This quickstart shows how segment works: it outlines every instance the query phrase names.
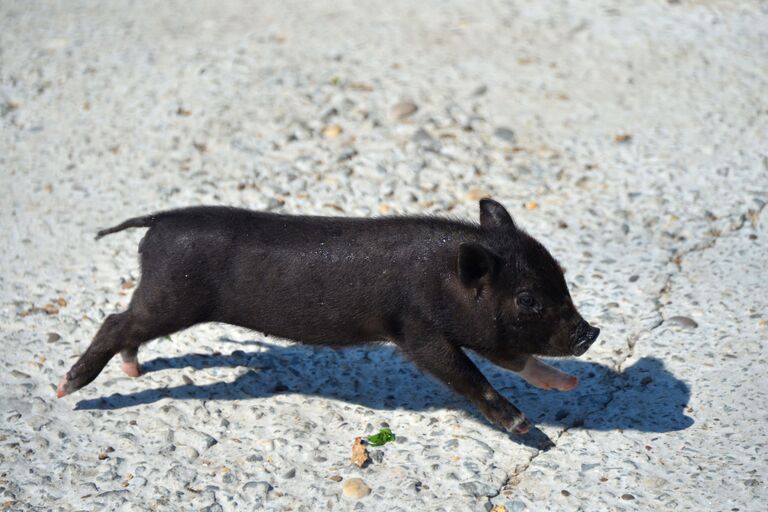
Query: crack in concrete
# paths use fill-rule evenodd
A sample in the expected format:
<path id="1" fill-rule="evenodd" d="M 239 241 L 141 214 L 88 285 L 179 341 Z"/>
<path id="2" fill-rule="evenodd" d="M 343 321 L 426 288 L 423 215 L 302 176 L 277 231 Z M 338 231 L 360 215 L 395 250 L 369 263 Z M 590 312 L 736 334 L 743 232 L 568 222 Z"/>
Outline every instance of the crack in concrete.
<path id="1" fill-rule="evenodd" d="M 654 301 L 655 305 L 654 310 L 658 317 L 652 325 L 630 334 L 627 338 L 627 353 L 613 366 L 617 374 L 616 379 L 623 379 L 623 366 L 626 362 L 634 357 L 637 343 L 642 336 L 652 332 L 662 326 L 665 320 L 662 315 L 661 310 L 664 306 L 662 298 L 671 293 L 673 279 L 676 273 L 682 270 L 683 259 L 693 253 L 705 251 L 714 247 L 720 239 L 730 237 L 744 228 L 749 220 L 753 228 L 768 205 L 768 202 L 762 204 L 757 210 L 748 209 L 746 213 L 737 214 L 739 219 L 738 224 L 730 227 L 727 234 L 718 233 L 710 239 L 698 243 L 683 251 L 678 251 L 674 248 L 669 250 L 670 256 L 665 267 L 675 265 L 675 271 L 668 271 Z M 496 496 L 513 489 L 521 483 L 524 475 L 533 463 L 535 459 L 550 449 L 557 447 L 559 441 L 570 429 L 581 425 L 576 423 L 559 431 L 549 446 L 539 449 L 529 457 L 528 461 L 518 467 L 502 484 L 496 492 Z M 619 380 L 612 388 L 606 401 L 596 409 L 584 415 L 584 419 L 607 409 L 614 400 L 617 394 L 626 388 Z"/>
<path id="2" fill-rule="evenodd" d="M 534 460 L 544 452 L 544 449 L 539 449 L 529 457 L 528 461 L 516 468 L 501 485 L 498 489 L 496 493 L 497 496 L 506 492 L 504 491 L 511 491 L 521 483 L 523 474 L 527 471 Z M 556 437 L 558 441 L 562 433 Z M 554 440 L 552 445 L 556 446 L 556 442 Z"/>
<path id="3" fill-rule="evenodd" d="M 670 249 L 670 257 L 665 266 L 674 265 L 675 271 L 668 271 L 664 279 L 664 283 L 658 292 L 654 302 L 654 311 L 658 318 L 652 325 L 631 334 L 627 337 L 627 352 L 615 366 L 616 372 L 621 375 L 625 363 L 634 357 L 637 343 L 642 336 L 652 332 L 661 326 L 664 322 L 661 310 L 664 306 L 661 300 L 672 292 L 672 281 L 675 275 L 682 270 L 683 259 L 694 253 L 702 252 L 715 247 L 719 240 L 730 237 L 744 228 L 749 220 L 752 226 L 756 225 L 757 221 L 762 214 L 768 203 L 763 203 L 757 210 L 749 209 L 745 213 L 730 215 L 721 218 L 738 216 L 739 222 L 735 226 L 731 225 L 726 235 L 718 231 L 709 239 L 697 243 L 682 251 Z"/>

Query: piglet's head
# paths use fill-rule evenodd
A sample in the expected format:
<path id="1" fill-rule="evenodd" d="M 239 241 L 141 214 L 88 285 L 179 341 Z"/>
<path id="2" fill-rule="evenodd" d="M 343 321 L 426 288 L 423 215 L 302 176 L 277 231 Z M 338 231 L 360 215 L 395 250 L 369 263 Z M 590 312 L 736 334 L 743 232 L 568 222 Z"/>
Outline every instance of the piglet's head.
<path id="1" fill-rule="evenodd" d="M 600 330 L 583 319 L 574 305 L 565 281 L 562 267 L 539 242 L 516 226 L 507 210 L 499 202 L 484 198 L 480 203 L 480 219 L 483 236 L 477 241 L 460 244 L 457 257 L 457 271 L 461 282 L 473 298 L 473 302 L 487 313 L 482 321 L 492 332 L 497 349 L 507 354 L 533 354 L 549 356 L 579 356 L 585 353 L 599 335 Z"/>

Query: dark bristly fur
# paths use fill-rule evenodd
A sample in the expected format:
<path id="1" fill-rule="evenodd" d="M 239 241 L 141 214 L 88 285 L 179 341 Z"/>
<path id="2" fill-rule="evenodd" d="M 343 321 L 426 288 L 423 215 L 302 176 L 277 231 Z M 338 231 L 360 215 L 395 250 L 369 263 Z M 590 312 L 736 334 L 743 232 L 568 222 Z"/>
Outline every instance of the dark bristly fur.
<path id="1" fill-rule="evenodd" d="M 481 224 L 431 217 L 342 218 L 280 215 L 223 207 L 193 207 L 134 218 L 99 232 L 97 238 L 129 228 L 149 227 L 139 247 L 142 275 L 127 311 L 107 317 L 89 348 L 67 373 L 59 394 L 71 393 L 93 381 L 113 355 L 121 352 L 125 362 L 135 362 L 140 344 L 202 322 L 225 322 L 302 343 L 339 346 L 378 341 L 392 341 L 419 366 L 473 402 L 490 421 L 506 429 L 524 432 L 530 425 L 521 412 L 495 390 L 461 349 L 471 349 L 503 367 L 519 371 L 530 354 L 562 356 L 586 350 L 594 331 L 585 334 L 585 323 L 573 305 L 559 265 L 539 242 L 517 228 L 504 207 L 486 198 L 480 202 Z"/>

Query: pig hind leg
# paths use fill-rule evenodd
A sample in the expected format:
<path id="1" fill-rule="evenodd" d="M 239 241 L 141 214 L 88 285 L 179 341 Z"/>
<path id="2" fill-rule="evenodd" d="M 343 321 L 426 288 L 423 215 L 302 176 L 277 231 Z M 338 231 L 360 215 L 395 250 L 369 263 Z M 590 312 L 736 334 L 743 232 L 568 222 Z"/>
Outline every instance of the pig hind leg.
<path id="1" fill-rule="evenodd" d="M 109 315 L 101 326 L 93 340 L 87 349 L 61 380 L 57 390 L 57 396 L 60 398 L 81 388 L 94 380 L 113 356 L 124 347 L 126 338 L 133 336 L 136 329 L 137 320 L 130 309 L 122 313 Z"/>
<path id="2" fill-rule="evenodd" d="M 181 297 L 188 295 L 169 286 L 155 286 L 149 287 L 140 285 L 135 292 L 128 310 L 122 313 L 109 315 L 100 328 L 89 347 L 61 380 L 56 395 L 60 397 L 80 389 L 94 380 L 113 356 L 120 352 L 122 357 L 122 370 L 133 378 L 141 374 L 137 356 L 140 345 L 150 340 L 176 332 L 204 320 L 196 309 L 183 304 Z"/>

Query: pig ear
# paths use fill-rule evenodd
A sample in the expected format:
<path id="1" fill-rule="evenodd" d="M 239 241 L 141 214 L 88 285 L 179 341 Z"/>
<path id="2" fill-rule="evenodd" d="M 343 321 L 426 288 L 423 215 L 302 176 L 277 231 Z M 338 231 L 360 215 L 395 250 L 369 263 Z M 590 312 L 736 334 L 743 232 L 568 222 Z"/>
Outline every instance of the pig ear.
<path id="1" fill-rule="evenodd" d="M 510 228 L 514 228 L 515 225 L 508 211 L 498 202 L 489 198 L 480 199 L 480 222 L 482 227 L 488 229 Z"/>
<path id="2" fill-rule="evenodd" d="M 486 276 L 493 276 L 500 263 L 500 258 L 490 250 L 480 244 L 474 243 L 462 243 L 459 247 L 457 262 L 458 274 L 460 279 L 465 286 L 470 287 L 477 287 Z"/>

